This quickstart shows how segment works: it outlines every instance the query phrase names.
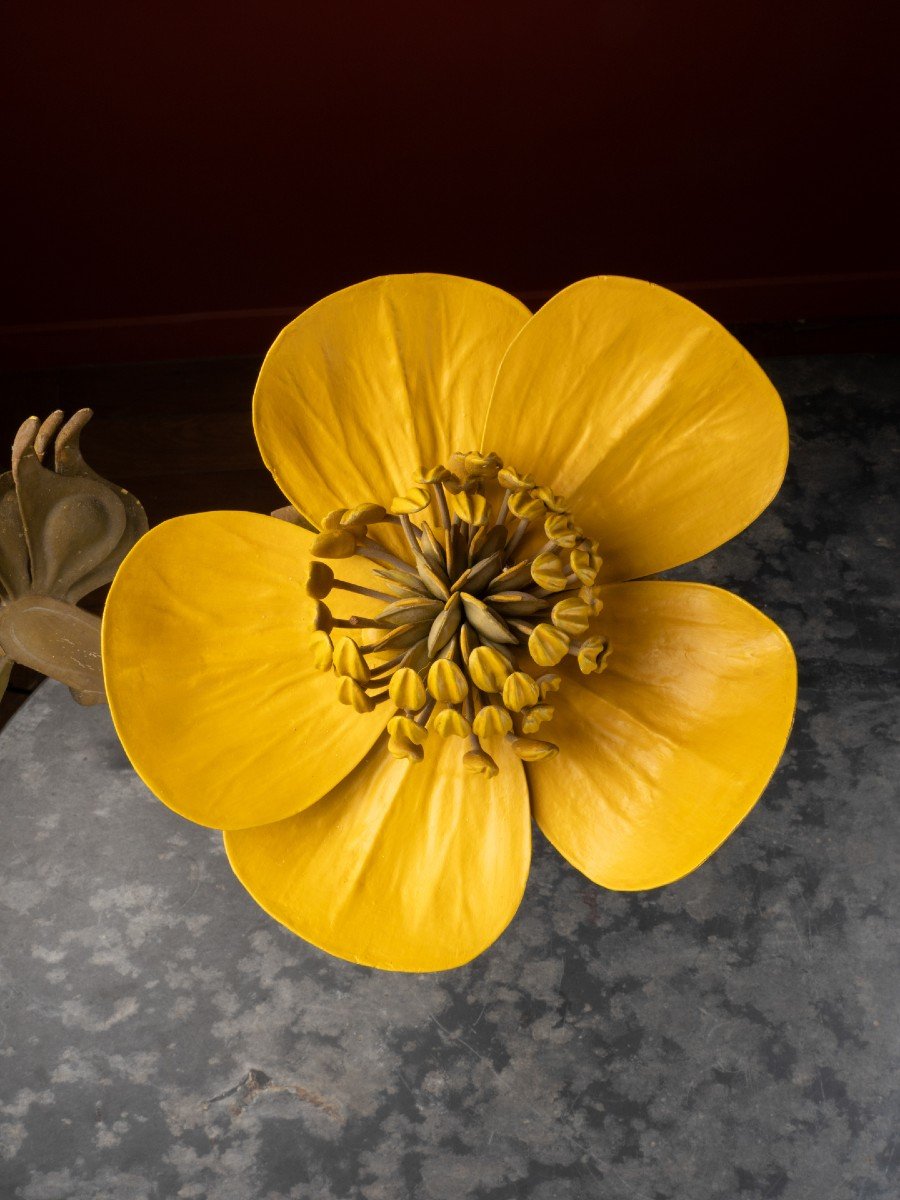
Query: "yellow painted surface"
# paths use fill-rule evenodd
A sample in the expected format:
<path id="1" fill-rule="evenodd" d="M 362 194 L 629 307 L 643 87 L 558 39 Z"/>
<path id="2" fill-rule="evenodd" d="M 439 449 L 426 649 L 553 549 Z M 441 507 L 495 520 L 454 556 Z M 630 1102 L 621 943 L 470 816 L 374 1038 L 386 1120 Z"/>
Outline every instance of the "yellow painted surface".
<path id="1" fill-rule="evenodd" d="M 644 581 L 603 587 L 604 610 L 596 622 L 613 643 L 608 668 L 600 675 L 583 676 L 571 667 L 554 701 L 556 716 L 546 729 L 561 749 L 552 763 L 529 769 L 533 808 L 539 826 L 564 857 L 595 882 L 611 889 L 636 890 L 664 885 L 692 871 L 716 849 L 757 802 L 783 751 L 794 715 L 797 664 L 785 633 L 759 611 L 730 593 L 700 584 Z"/>
<path id="2" fill-rule="evenodd" d="M 532 318 L 512 344 L 500 369 L 480 443 L 520 470 L 530 472 L 568 498 L 576 521 L 599 542 L 604 562 L 601 580 L 639 578 L 697 558 L 739 533 L 767 506 L 779 489 L 785 470 L 788 446 L 786 419 L 780 399 L 757 362 L 712 318 L 676 294 L 649 283 L 618 277 L 596 277 L 576 283 L 556 295 Z"/>
<path id="3" fill-rule="evenodd" d="M 359 715 L 336 701 L 337 678 L 314 669 L 309 622 L 313 606 L 304 589 L 313 534 L 283 521 L 244 512 L 213 512 L 176 518 L 152 529 L 131 551 L 117 573 L 106 604 L 102 633 L 105 682 L 113 719 L 124 748 L 141 778 L 168 807 L 202 825 L 220 828 L 246 827 L 282 819 L 319 799 L 353 768 L 377 739 L 390 713 L 385 704 L 370 715 Z M 370 579 L 367 567 L 358 559 L 342 565 L 341 576 L 357 582 Z M 356 612 L 371 602 L 354 597 Z"/>
<path id="4" fill-rule="evenodd" d="M 323 800 L 288 820 L 259 828 L 225 833 L 225 845 L 233 870 L 250 893 L 270 915 L 309 942 L 337 956 L 366 965 L 400 971 L 437 971 L 461 965 L 479 954 L 499 936 L 517 911 L 529 871 L 531 843 L 528 795 L 522 766 L 500 742 L 496 752 L 502 769 L 493 780 L 464 772 L 457 740 L 430 735 L 423 763 L 416 766 L 380 752 L 360 767 Z"/>
<path id="5" fill-rule="evenodd" d="M 378 277 L 328 296 L 295 319 L 281 333 L 265 359 L 254 396 L 254 425 L 262 456 L 278 484 L 295 506 L 315 525 L 330 510 L 372 500 L 384 502 L 406 491 L 418 470 L 446 461 L 452 452 L 476 447 L 498 365 L 511 341 L 531 315 L 524 305 L 499 289 L 471 280 L 431 273 Z"/>

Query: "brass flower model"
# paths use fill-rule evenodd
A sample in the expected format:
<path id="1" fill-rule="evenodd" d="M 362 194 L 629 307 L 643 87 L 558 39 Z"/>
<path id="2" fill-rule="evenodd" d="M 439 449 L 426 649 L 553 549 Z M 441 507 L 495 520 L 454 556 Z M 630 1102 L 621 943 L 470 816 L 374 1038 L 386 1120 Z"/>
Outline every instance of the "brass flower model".
<path id="1" fill-rule="evenodd" d="M 790 643 L 770 619 L 737 597 L 710 586 L 639 579 L 703 555 L 745 528 L 776 495 L 786 465 L 787 431 L 782 403 L 758 365 L 716 322 L 680 297 L 647 283 L 610 276 L 581 281 L 556 296 L 533 316 L 514 298 L 482 283 L 438 274 L 377 278 L 328 297 L 285 328 L 265 360 L 254 398 L 255 430 L 264 459 L 306 527 L 249 513 L 219 512 L 178 518 L 153 529 L 129 555 L 113 583 L 104 618 L 104 671 L 115 725 L 139 774 L 168 806 L 200 824 L 221 828 L 234 873 L 267 912 L 311 943 L 355 962 L 399 970 L 437 970 L 465 963 L 497 938 L 517 910 L 530 866 L 531 816 L 561 853 L 595 883 L 627 891 L 662 886 L 697 867 L 752 808 L 782 753 L 793 715 L 797 674 Z"/>
<path id="2" fill-rule="evenodd" d="M 5 688 L 14 661 L 68 684 L 75 699 L 86 705 L 104 701 L 100 646 L 100 618 L 78 607 L 78 600 L 110 581 L 129 550 L 148 528 L 142 505 L 130 493 L 100 477 L 85 463 L 80 450 L 80 433 L 92 415 L 91 409 L 81 409 L 65 424 L 63 411 L 56 410 L 42 424 L 37 417 L 29 417 L 18 430 L 12 449 L 12 471 L 0 475 L 0 695 Z M 53 469 L 42 463 L 52 453 Z"/>

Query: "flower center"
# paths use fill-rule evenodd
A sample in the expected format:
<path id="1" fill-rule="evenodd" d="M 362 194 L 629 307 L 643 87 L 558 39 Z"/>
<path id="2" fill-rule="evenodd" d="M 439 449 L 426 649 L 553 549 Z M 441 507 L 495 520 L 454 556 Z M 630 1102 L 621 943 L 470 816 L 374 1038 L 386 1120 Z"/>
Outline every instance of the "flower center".
<path id="1" fill-rule="evenodd" d="M 452 454 L 448 465 L 422 471 L 407 494 L 396 497 L 388 509 L 375 502 L 329 512 L 311 550 L 317 560 L 361 556 L 372 561 L 377 589 L 339 580 L 325 561 L 312 561 L 306 591 L 316 603 L 313 640 L 317 666 L 338 676 L 337 699 L 363 713 L 386 701 L 397 709 L 388 722 L 390 753 L 418 763 L 430 728 L 443 737 L 458 736 L 467 742 L 462 761 L 468 770 L 492 776 L 499 770 L 483 743 L 504 736 L 520 759 L 533 763 L 557 755 L 557 745 L 534 736 L 555 713 L 550 698 L 561 687 L 562 675 L 550 669 L 572 655 L 583 674 L 604 669 L 610 650 L 607 639 L 590 633 L 590 622 L 602 608 L 595 582 L 601 563 L 597 544 L 582 535 L 563 498 L 501 462 L 495 454 Z M 365 596 L 384 605 L 374 616 L 337 617 L 323 601 L 335 590 Z M 407 544 L 403 556 L 392 553 L 377 536 L 377 527 L 398 526 Z"/>

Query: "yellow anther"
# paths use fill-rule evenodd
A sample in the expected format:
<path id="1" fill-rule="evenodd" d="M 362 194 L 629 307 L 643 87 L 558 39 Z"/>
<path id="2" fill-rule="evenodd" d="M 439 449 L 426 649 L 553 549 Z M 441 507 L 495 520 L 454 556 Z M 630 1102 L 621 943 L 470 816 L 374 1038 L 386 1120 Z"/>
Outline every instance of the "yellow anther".
<path id="1" fill-rule="evenodd" d="M 508 711 L 499 705 L 484 705 L 476 715 L 473 724 L 473 732 L 481 738 L 487 738 L 504 735 L 512 730 L 512 719 Z"/>
<path id="2" fill-rule="evenodd" d="M 314 667 L 318 670 L 324 672 L 330 671 L 333 664 L 333 644 L 328 634 L 324 632 L 315 632 L 310 640 L 310 644 L 313 654 Z"/>
<path id="3" fill-rule="evenodd" d="M 346 511 L 340 521 L 340 525 L 344 527 L 355 525 L 363 525 L 376 524 L 383 521 L 387 514 L 384 506 L 371 502 L 364 502 Z"/>
<path id="4" fill-rule="evenodd" d="M 472 651 L 468 660 L 468 672 L 476 687 L 485 692 L 492 693 L 502 691 L 504 684 L 510 673 L 510 668 L 504 656 L 493 647 L 478 646 Z"/>
<path id="5" fill-rule="evenodd" d="M 390 510 L 392 514 L 406 515 L 416 513 L 427 507 L 431 500 L 431 493 L 425 486 L 415 486 L 403 495 L 394 497 Z"/>
<path id="6" fill-rule="evenodd" d="M 420 484 L 432 484 L 441 483 L 450 478 L 452 473 L 443 465 L 439 464 L 430 468 L 423 468 L 415 475 L 415 481 Z"/>
<path id="7" fill-rule="evenodd" d="M 495 761 L 484 750 L 480 749 L 468 751 L 463 757 L 463 763 L 464 769 L 473 774 L 480 774 L 491 779 L 497 775 L 499 769 Z"/>
<path id="8" fill-rule="evenodd" d="M 468 693 L 468 684 L 465 676 L 456 664 L 447 659 L 440 659 L 432 663 L 428 673 L 428 690 L 435 699 L 446 704 L 460 704 Z"/>
<path id="9" fill-rule="evenodd" d="M 339 508 L 328 513 L 323 519 L 322 524 L 322 529 L 336 529 L 340 527 L 344 516 L 348 510 L 345 508 Z"/>
<path id="10" fill-rule="evenodd" d="M 547 509 L 554 513 L 565 514 L 569 513 L 569 507 L 565 498 L 556 494 L 549 487 L 537 487 L 534 491 L 535 496 L 543 502 Z"/>
<path id="11" fill-rule="evenodd" d="M 538 677 L 537 681 L 542 701 L 546 700 L 549 695 L 559 691 L 563 677 L 554 672 L 548 672 Z"/>
<path id="12" fill-rule="evenodd" d="M 424 744 L 427 739 L 428 729 L 407 716 L 398 713 L 388 721 L 387 727 L 389 735 L 394 738 L 407 740 L 419 745 Z"/>
<path id="13" fill-rule="evenodd" d="M 580 670 L 585 674 L 596 672 L 601 672 L 606 668 L 609 655 L 611 651 L 609 640 L 601 636 L 596 636 L 585 640 L 578 649 L 577 659 Z"/>
<path id="14" fill-rule="evenodd" d="M 467 737 L 472 731 L 470 723 L 457 709 L 448 707 L 441 710 L 434 719 L 434 729 L 441 737 L 448 737 L 452 736 Z"/>
<path id="15" fill-rule="evenodd" d="M 344 527 L 335 529 L 325 529 L 315 539 L 312 545 L 311 552 L 314 556 L 322 558 L 346 558 L 351 557 L 356 553 L 357 543 L 354 533 Z"/>
<path id="16" fill-rule="evenodd" d="M 461 492 L 465 486 L 464 482 L 451 472 L 449 472 L 446 478 L 442 480 L 443 486 L 448 499 L 450 495 L 455 495 Z"/>
<path id="17" fill-rule="evenodd" d="M 526 737 L 517 737 L 510 740 L 513 751 L 521 759 L 528 762 L 542 761 L 557 756 L 560 747 L 550 742 Z"/>
<path id="18" fill-rule="evenodd" d="M 478 526 L 486 524 L 490 520 L 491 510 L 484 496 L 476 492 L 461 491 L 457 493 L 448 495 L 448 505 L 451 512 L 467 523 Z"/>
<path id="19" fill-rule="evenodd" d="M 528 639 L 528 647 L 529 653 L 534 662 L 540 666 L 553 666 L 562 661 L 568 651 L 570 644 L 570 638 L 564 631 L 548 623 L 541 623 L 534 628 Z"/>
<path id="20" fill-rule="evenodd" d="M 340 676 L 338 686 L 338 698 L 341 703 L 353 707 L 357 713 L 369 713 L 375 708 L 375 703 L 361 687 L 357 681 L 347 676 Z"/>
<path id="21" fill-rule="evenodd" d="M 322 600 L 331 592 L 334 582 L 334 573 L 326 563 L 314 560 L 310 563 L 306 585 L 306 594 L 316 600 Z"/>
<path id="22" fill-rule="evenodd" d="M 470 452 L 464 458 L 464 468 L 467 476 L 485 479 L 491 479 L 496 478 L 498 471 L 502 466 L 502 462 L 497 455 L 492 452 L 487 455 L 483 455 L 477 452 Z"/>
<path id="23" fill-rule="evenodd" d="M 455 451 L 449 456 L 447 465 L 452 473 L 461 478 L 465 473 L 465 461 L 468 455 L 476 452 L 471 450 L 469 451 Z"/>
<path id="24" fill-rule="evenodd" d="M 524 672 L 516 671 L 509 675 L 503 686 L 502 695 L 505 707 L 514 712 L 521 712 L 524 708 L 536 705 L 540 699 L 539 687 L 533 677 Z"/>
<path id="25" fill-rule="evenodd" d="M 541 724 L 552 719 L 554 715 L 554 707 L 544 704 L 539 704 L 522 711 L 522 731 L 526 734 L 535 734 L 539 729 Z"/>
<path id="26" fill-rule="evenodd" d="M 543 519 L 546 511 L 545 507 L 541 500 L 534 495 L 534 489 L 516 491 L 509 499 L 509 510 L 517 517 L 531 521 Z"/>
<path id="27" fill-rule="evenodd" d="M 389 738 L 388 749 L 393 756 L 399 759 L 406 759 L 415 764 L 420 763 L 424 756 L 424 750 L 422 746 L 411 741 L 403 736 Z"/>
<path id="28" fill-rule="evenodd" d="M 511 467 L 505 466 L 498 471 L 498 483 L 504 488 L 511 491 L 522 491 L 529 490 L 535 486 L 535 481 L 532 476 L 522 473 Z"/>
<path id="29" fill-rule="evenodd" d="M 574 524 L 570 516 L 566 514 L 551 513 L 545 518 L 544 527 L 546 536 L 563 548 L 570 549 L 575 546 L 581 535 L 581 531 Z"/>
<path id="30" fill-rule="evenodd" d="M 546 591 L 550 592 L 563 590 L 567 585 L 564 567 L 557 555 L 552 552 L 547 552 L 538 555 L 531 563 L 531 576 L 535 583 Z"/>
<path id="31" fill-rule="evenodd" d="M 334 624 L 334 618 L 329 608 L 321 601 L 316 601 L 314 607 L 314 613 L 311 625 L 312 629 L 316 632 L 323 632 L 328 634 L 332 631 Z"/>
<path id="32" fill-rule="evenodd" d="M 596 550 L 597 543 L 583 540 L 570 552 L 570 562 L 573 572 L 582 584 L 589 587 L 593 584 L 602 565 L 602 559 Z"/>
<path id="33" fill-rule="evenodd" d="M 594 587 L 586 585 L 579 589 L 578 595 L 583 602 L 587 605 L 591 617 L 597 617 L 602 610 L 604 604 L 599 597 L 598 590 Z"/>
<path id="34" fill-rule="evenodd" d="M 554 625 L 559 629 L 570 635 L 576 636 L 586 632 L 589 626 L 590 608 L 583 600 L 576 596 L 571 596 L 558 601 L 553 607 L 551 613 L 551 619 Z"/>
<path id="35" fill-rule="evenodd" d="M 395 671 L 390 680 L 389 687 L 389 695 L 392 702 L 397 708 L 407 711 L 420 711 L 424 706 L 427 699 L 426 691 L 423 681 L 417 672 L 408 667 L 402 667 Z"/>
<path id="36" fill-rule="evenodd" d="M 356 642 L 351 637 L 342 637 L 337 642 L 334 649 L 334 667 L 339 675 L 351 678 L 359 683 L 368 683 L 371 674 L 368 665 L 362 655 Z"/>

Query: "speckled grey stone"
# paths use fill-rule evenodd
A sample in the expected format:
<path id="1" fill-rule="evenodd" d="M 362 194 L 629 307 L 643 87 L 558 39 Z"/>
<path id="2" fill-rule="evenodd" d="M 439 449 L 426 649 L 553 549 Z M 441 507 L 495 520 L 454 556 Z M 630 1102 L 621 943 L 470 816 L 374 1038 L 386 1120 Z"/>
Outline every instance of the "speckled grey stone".
<path id="1" fill-rule="evenodd" d="M 269 920 L 231 876 L 217 836 L 184 822 L 156 802 L 133 775 L 103 709 L 80 710 L 57 685 L 45 683 L 0 737 L 0 1154 L 0 1191 L 19 1200 L 144 1200 L 148 1198 L 438 1200 L 894 1200 L 898 1195 L 898 778 L 896 479 L 900 359 L 776 360 L 767 365 L 788 403 L 794 449 L 788 480 L 776 504 L 743 537 L 676 575 L 724 584 L 762 607 L 789 630 L 802 666 L 798 717 L 787 755 L 760 804 L 724 848 L 692 876 L 659 892 L 613 895 L 590 885 L 537 835 L 533 874 L 520 912 L 501 940 L 471 966 L 437 976 L 397 976 L 354 967 L 312 949 Z"/>

